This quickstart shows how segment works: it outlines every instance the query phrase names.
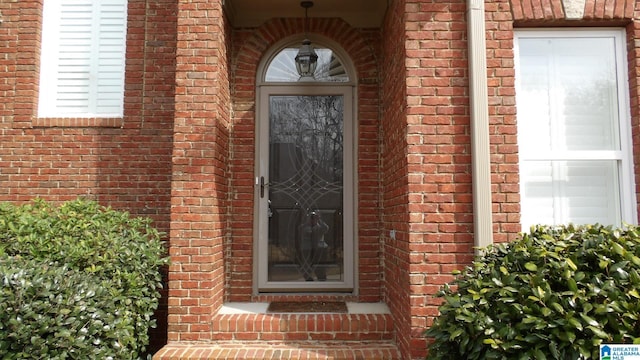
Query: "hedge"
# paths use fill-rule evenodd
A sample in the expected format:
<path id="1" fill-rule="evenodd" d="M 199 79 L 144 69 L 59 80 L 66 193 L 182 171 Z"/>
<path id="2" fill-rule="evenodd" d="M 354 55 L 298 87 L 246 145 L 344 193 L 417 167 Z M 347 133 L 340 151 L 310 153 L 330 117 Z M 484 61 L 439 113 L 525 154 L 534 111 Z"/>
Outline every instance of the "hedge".
<path id="1" fill-rule="evenodd" d="M 0 208 L 0 358 L 17 359 L 27 358 L 46 359 L 84 359 L 91 358 L 136 359 L 142 356 L 149 342 L 148 329 L 156 325 L 152 316 L 158 305 L 161 285 L 160 267 L 168 262 L 161 239 L 162 234 L 152 227 L 150 218 L 131 217 L 128 213 L 104 207 L 93 201 L 78 199 L 55 207 L 41 200 L 20 206 L 4 203 Z"/>
<path id="2" fill-rule="evenodd" d="M 429 346 L 429 359 L 598 359 L 599 344 L 610 343 L 623 344 L 640 343 L 640 228 L 633 226 L 620 229 L 598 225 L 577 226 L 569 225 L 556 227 L 538 226 L 514 242 L 490 247 L 449 286 L 445 286 L 437 295 L 443 299 L 439 315 L 425 334 L 434 340 Z"/>

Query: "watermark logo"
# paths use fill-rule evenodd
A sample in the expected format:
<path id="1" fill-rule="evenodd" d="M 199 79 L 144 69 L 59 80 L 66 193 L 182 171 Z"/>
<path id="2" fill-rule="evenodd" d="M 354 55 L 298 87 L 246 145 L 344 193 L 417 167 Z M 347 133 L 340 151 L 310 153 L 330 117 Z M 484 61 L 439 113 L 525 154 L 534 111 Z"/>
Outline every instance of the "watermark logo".
<path id="1" fill-rule="evenodd" d="M 640 345 L 631 345 L 605 344 L 600 346 L 600 360 L 640 360 Z"/>

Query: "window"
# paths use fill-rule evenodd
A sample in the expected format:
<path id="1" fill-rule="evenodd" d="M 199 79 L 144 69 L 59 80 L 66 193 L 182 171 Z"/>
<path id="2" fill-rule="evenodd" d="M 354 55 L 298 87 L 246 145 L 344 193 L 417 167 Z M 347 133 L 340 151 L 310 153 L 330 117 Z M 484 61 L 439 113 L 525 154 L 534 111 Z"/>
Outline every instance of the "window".
<path id="1" fill-rule="evenodd" d="M 121 117 L 123 113 L 125 52 L 127 13 L 127 0 L 44 0 L 42 40 L 39 109 L 39 117 Z"/>
<path id="2" fill-rule="evenodd" d="M 319 82 L 349 82 L 350 80 L 343 63 L 335 53 L 330 49 L 317 46 L 313 47 L 318 56 L 318 65 L 314 74 L 314 79 Z M 299 81 L 300 76 L 297 72 L 295 64 L 295 57 L 299 50 L 297 47 L 288 47 L 281 50 L 270 63 L 265 75 L 265 82 L 294 82 Z"/>
<path id="3" fill-rule="evenodd" d="M 579 30 L 535 31 L 516 32 L 516 79 L 518 134 L 519 133 L 522 223 L 524 231 L 534 224 L 599 223 L 609 225 L 636 223 L 630 135 L 630 121 L 624 47 L 624 33 L 620 30 Z"/>

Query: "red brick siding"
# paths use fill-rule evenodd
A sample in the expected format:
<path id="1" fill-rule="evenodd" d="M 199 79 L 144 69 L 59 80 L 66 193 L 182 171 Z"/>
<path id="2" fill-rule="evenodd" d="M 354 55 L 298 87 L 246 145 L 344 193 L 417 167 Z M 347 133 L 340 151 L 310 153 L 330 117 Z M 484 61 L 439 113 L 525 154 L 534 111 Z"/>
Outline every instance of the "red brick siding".
<path id="1" fill-rule="evenodd" d="M 229 255 L 226 259 L 228 286 L 227 301 L 243 301 L 272 299 L 273 296 L 252 297 L 253 289 L 253 243 L 255 128 L 255 93 L 258 64 L 270 47 L 278 41 L 303 32 L 304 27 L 300 19 L 274 19 L 255 29 L 234 31 L 233 80 L 233 102 L 234 110 L 231 145 L 232 159 L 230 164 L 231 174 L 231 226 L 229 242 L 227 248 Z M 381 300 L 380 285 L 380 215 L 379 144 L 380 140 L 378 102 L 379 94 L 376 49 L 371 46 L 379 42 L 377 32 L 363 31 L 352 28 L 342 20 L 310 18 L 309 32 L 327 37 L 342 46 L 357 66 L 358 88 L 357 128 L 358 140 L 358 215 L 359 277 L 358 300 L 363 301 L 377 301 Z"/>
<path id="2" fill-rule="evenodd" d="M 358 112 L 357 116 L 358 126 L 357 131 L 358 151 L 357 156 L 358 198 L 357 205 L 358 217 L 357 221 L 358 237 L 358 269 L 359 301 L 366 302 L 379 302 L 384 298 L 381 287 L 383 283 L 382 275 L 384 252 L 382 245 L 384 234 L 382 230 L 382 217 L 381 146 L 383 134 L 381 130 L 380 95 L 381 87 L 379 74 L 380 62 L 380 31 L 368 31 L 362 30 L 355 38 L 341 40 L 358 66 Z"/>
<path id="3" fill-rule="evenodd" d="M 253 268 L 254 260 L 253 255 L 254 181 L 255 135 L 255 81 L 257 64 L 264 49 L 261 45 L 257 50 L 247 44 L 252 38 L 252 31 L 234 31 L 233 35 L 232 70 L 232 97 L 233 115 L 232 120 L 230 153 L 231 151 L 230 170 L 233 177 L 231 181 L 230 208 L 230 226 L 233 235 L 228 238 L 226 246 L 228 255 L 225 259 L 227 288 L 226 296 L 228 301 L 249 301 L 253 294 Z"/>
<path id="4" fill-rule="evenodd" d="M 17 2 L 13 3 L 9 2 L 2 2 L 0 5 L 0 10 L 3 22 L 0 26 L 0 42 L 3 46 L 3 54 L 0 58 L 0 100 L 0 116 L 2 127 L 0 132 L 0 136 L 4 135 L 5 123 L 10 120 L 9 117 L 13 115 L 15 107 L 16 80 L 17 60 L 19 52 L 20 27 L 11 24 L 16 24 L 20 18 L 20 9 Z M 9 190 L 6 185 L 5 187 L 0 188 L 0 195 L 5 197 Z M 0 169 L 7 168 L 4 162 L 0 164 Z M 33 3 L 38 4 L 35 0 Z"/>
<path id="5" fill-rule="evenodd" d="M 9 72 L 3 74 L 13 84 L 13 89 L 7 95 L 13 104 L 11 110 L 3 120 L 3 127 L 11 125 L 15 128 L 22 128 L 30 126 L 30 120 L 36 108 L 37 90 L 37 82 L 38 60 L 40 47 L 41 17 L 42 1 L 34 1 L 27 3 L 6 3 L 7 11 L 2 10 L 5 18 L 0 31 L 12 34 L 15 47 L 11 48 L 5 57 L 13 66 L 9 68 Z"/>
<path id="6" fill-rule="evenodd" d="M 585 6 L 584 19 L 602 20 L 619 19 L 632 19 L 634 14 L 634 9 L 637 9 L 637 4 L 635 0 L 587 0 Z"/>
<path id="7" fill-rule="evenodd" d="M 489 128 L 490 140 L 490 150 L 492 167 L 491 171 L 494 232 L 494 242 L 502 242 L 513 240 L 520 230 L 520 211 L 519 176 L 516 113 L 515 102 L 515 77 L 513 43 L 513 21 L 508 0 L 500 0 L 485 3 L 488 89 L 490 122 Z M 545 12 L 550 12 L 548 5 Z"/>
<path id="8" fill-rule="evenodd" d="M 600 22 L 614 20 L 623 20 L 627 21 L 633 18 L 635 8 L 638 6 L 636 0 L 585 0 L 583 19 L 567 19 L 562 0 L 510 0 L 511 8 L 511 13 L 515 22 L 526 22 L 533 21 L 542 26 L 552 26 L 553 22 L 569 20 L 572 21 L 590 20 Z M 487 2 L 488 5 L 493 2 Z"/>
<path id="9" fill-rule="evenodd" d="M 564 18 L 564 8 L 561 0 L 517 0 L 512 2 L 512 12 L 514 20 L 555 20 Z M 485 6 L 488 4 L 485 1 Z"/>
<path id="10" fill-rule="evenodd" d="M 222 304 L 224 291 L 224 240 L 227 233 L 230 102 L 229 81 L 227 54 L 229 33 L 222 10 L 222 1 L 195 0 L 178 3 L 176 87 L 176 106 L 173 143 L 172 170 L 170 252 L 172 259 L 169 276 L 169 341 L 211 341 L 211 317 Z"/>
<path id="11" fill-rule="evenodd" d="M 408 242 L 410 228 L 408 206 L 409 202 L 422 200 L 422 194 L 409 194 L 408 188 L 409 184 L 407 148 L 407 142 L 419 142 L 415 138 L 406 136 L 407 126 L 407 85 L 414 81 L 419 84 L 419 79 L 407 80 L 407 65 L 416 61 L 407 59 L 405 45 L 406 39 L 404 18 L 405 14 L 405 0 L 391 2 L 385 18 L 382 33 L 381 109 L 382 115 L 381 133 L 383 134 L 382 152 L 383 222 L 382 234 L 384 242 L 383 255 L 384 295 L 393 315 L 397 341 L 402 354 L 406 359 L 410 351 L 411 310 L 409 285 L 412 281 L 409 272 L 410 255 Z M 390 230 L 395 230 L 396 240 L 391 239 Z"/>

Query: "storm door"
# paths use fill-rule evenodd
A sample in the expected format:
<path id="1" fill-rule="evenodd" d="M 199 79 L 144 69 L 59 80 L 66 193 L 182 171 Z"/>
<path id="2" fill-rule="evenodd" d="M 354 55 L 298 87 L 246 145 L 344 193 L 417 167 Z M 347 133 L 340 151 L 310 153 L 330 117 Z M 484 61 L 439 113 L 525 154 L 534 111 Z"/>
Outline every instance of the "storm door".
<path id="1" fill-rule="evenodd" d="M 257 203 L 257 278 L 259 292 L 297 292 L 352 291 L 354 284 L 354 237 L 354 180 L 352 101 L 353 87 L 304 83 L 284 86 L 266 86 L 261 89 L 259 104 L 260 113 L 258 131 L 256 191 Z"/>
<path id="2" fill-rule="evenodd" d="M 261 65 L 256 113 L 256 171 L 254 196 L 256 200 L 255 225 L 254 277 L 257 292 L 322 292 L 333 291 L 350 292 L 354 290 L 355 202 L 357 197 L 355 183 L 354 136 L 355 122 L 353 111 L 355 84 L 344 53 L 338 54 L 335 49 L 321 46 L 312 38 L 318 58 L 317 67 L 313 76 L 300 77 L 296 71 L 295 58 L 301 38 L 289 43 L 294 45 L 280 47 Z"/>

